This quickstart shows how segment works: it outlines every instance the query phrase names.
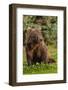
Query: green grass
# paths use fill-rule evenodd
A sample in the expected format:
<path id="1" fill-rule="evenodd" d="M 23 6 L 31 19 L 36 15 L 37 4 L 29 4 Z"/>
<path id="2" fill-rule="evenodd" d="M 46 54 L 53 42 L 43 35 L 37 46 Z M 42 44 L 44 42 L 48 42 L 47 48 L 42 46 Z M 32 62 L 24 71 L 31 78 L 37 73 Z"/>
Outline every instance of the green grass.
<path id="1" fill-rule="evenodd" d="M 27 63 L 26 56 L 25 49 L 24 47 L 23 54 L 23 74 L 27 74 L 25 75 L 32 74 L 42 74 L 53 73 L 57 73 L 57 49 L 52 45 L 50 45 L 49 44 L 48 49 L 49 52 L 56 62 L 56 63 L 50 64 L 44 64 L 42 63 L 41 65 L 37 63 L 36 65 L 28 66 Z"/>

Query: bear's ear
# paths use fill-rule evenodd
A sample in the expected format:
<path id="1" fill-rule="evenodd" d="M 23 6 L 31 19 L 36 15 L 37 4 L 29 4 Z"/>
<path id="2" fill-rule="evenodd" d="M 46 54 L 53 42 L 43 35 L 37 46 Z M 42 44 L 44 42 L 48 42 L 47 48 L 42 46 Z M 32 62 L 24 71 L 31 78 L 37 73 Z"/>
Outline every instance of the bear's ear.
<path id="1" fill-rule="evenodd" d="M 30 28 L 29 26 L 26 31 L 27 35 L 30 35 L 30 33 L 32 30 L 31 26 Z"/>
<path id="2" fill-rule="evenodd" d="M 41 37 L 42 35 L 42 30 L 40 29 L 39 28 L 38 32 Z"/>
<path id="3" fill-rule="evenodd" d="M 27 31 L 31 31 L 31 27 L 29 27 L 28 26 Z"/>

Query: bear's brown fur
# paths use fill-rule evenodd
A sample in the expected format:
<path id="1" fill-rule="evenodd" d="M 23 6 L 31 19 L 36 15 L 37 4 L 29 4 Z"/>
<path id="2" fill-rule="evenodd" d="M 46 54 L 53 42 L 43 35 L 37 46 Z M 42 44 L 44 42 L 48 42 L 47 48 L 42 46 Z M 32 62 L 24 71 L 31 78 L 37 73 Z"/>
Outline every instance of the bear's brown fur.
<path id="1" fill-rule="evenodd" d="M 42 35 L 41 30 L 30 28 L 27 30 L 26 37 L 26 51 L 27 61 L 28 65 L 36 64 L 37 62 L 41 64 L 41 62 L 47 63 L 51 63 L 55 61 L 50 57 L 49 58 L 47 46 L 45 45 L 44 40 Z"/>

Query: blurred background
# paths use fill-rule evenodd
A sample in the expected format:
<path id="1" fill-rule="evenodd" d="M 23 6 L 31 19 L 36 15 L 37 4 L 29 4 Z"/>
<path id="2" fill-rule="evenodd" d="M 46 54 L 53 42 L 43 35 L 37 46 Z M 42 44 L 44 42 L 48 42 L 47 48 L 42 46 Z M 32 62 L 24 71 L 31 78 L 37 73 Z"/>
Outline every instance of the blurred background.
<path id="1" fill-rule="evenodd" d="M 24 39 L 23 37 L 23 43 L 25 46 L 25 38 L 26 32 L 28 29 L 27 28 L 29 27 L 34 28 L 38 28 L 40 30 L 41 29 L 42 30 L 42 34 L 44 38 L 45 43 L 48 45 L 52 45 L 53 44 L 56 48 L 57 44 L 57 16 L 34 16 L 28 15 L 24 15 L 23 18 L 23 24 L 24 22 L 23 26 L 24 24 L 23 29 L 24 27 L 23 35 Z"/>

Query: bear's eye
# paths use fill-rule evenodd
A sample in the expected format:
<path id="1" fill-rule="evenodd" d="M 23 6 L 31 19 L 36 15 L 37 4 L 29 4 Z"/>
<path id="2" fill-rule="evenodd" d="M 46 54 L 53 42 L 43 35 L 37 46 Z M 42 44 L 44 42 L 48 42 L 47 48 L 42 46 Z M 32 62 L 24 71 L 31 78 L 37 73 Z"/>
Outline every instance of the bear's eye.
<path id="1" fill-rule="evenodd" d="M 42 41 L 42 39 L 39 40 Z"/>

